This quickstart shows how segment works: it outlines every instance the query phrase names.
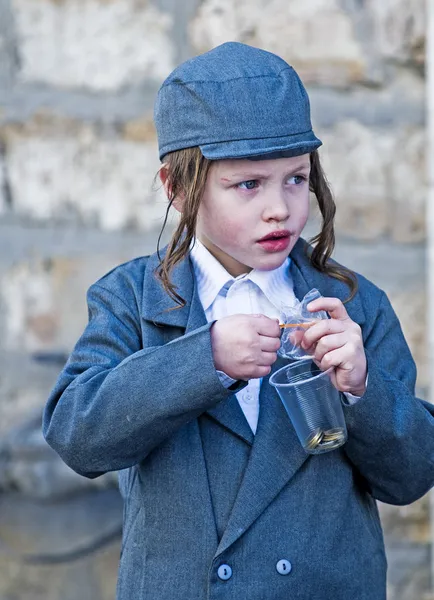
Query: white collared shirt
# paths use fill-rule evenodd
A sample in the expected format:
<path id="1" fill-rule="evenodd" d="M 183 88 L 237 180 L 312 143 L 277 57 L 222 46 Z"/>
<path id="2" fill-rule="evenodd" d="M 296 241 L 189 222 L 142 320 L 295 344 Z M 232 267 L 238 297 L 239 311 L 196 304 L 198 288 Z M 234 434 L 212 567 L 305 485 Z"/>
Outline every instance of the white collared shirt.
<path id="1" fill-rule="evenodd" d="M 282 304 L 291 305 L 295 303 L 292 280 L 289 271 L 289 258 L 278 268 L 271 271 L 262 271 L 254 269 L 249 273 L 233 278 L 221 264 L 205 247 L 197 238 L 191 249 L 191 257 L 194 269 L 199 297 L 208 322 L 236 314 L 263 314 L 271 318 L 281 318 L 280 308 Z M 259 411 L 259 395 L 261 379 L 251 379 L 246 387 L 235 395 L 253 432 L 256 433 Z M 227 384 L 233 383 L 231 379 L 227 378 Z"/>
<path id="2" fill-rule="evenodd" d="M 248 273 L 235 278 L 229 274 L 219 261 L 212 255 L 197 238 L 189 251 L 194 269 L 197 284 L 198 294 L 208 322 L 236 314 L 263 314 L 270 318 L 281 318 L 281 306 L 293 306 L 297 301 L 293 289 L 293 284 L 289 267 L 291 262 L 289 256 L 279 268 L 269 271 L 263 271 L 255 269 Z M 262 379 L 251 379 L 246 387 L 235 394 L 253 433 L 256 433 L 259 413 L 259 395 Z M 218 372 L 220 378 L 227 387 L 235 381 L 223 373 Z M 355 403 L 359 398 L 348 393 L 344 393 L 348 404 Z"/>

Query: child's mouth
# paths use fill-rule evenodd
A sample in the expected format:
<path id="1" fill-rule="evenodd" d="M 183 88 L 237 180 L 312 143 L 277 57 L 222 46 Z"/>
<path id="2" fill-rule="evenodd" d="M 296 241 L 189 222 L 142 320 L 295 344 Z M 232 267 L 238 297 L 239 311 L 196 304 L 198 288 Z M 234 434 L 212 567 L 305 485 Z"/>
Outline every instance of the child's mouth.
<path id="1" fill-rule="evenodd" d="M 290 240 L 290 232 L 286 230 L 280 231 L 275 231 L 265 236 L 258 241 L 262 248 L 268 252 L 279 252 L 284 250 L 288 247 Z"/>

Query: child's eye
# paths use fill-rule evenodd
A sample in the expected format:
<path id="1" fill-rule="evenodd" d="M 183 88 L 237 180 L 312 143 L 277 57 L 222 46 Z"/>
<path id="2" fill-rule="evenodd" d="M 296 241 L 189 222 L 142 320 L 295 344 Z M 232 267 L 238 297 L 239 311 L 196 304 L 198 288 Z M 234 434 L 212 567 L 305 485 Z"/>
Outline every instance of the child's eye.
<path id="1" fill-rule="evenodd" d="M 305 181 L 306 181 L 306 177 L 302 176 L 293 176 L 287 181 L 292 184 L 299 185 Z"/>
<path id="2" fill-rule="evenodd" d="M 256 180 L 249 180 L 240 183 L 236 185 L 243 189 L 250 190 L 254 189 L 257 187 L 258 181 Z"/>

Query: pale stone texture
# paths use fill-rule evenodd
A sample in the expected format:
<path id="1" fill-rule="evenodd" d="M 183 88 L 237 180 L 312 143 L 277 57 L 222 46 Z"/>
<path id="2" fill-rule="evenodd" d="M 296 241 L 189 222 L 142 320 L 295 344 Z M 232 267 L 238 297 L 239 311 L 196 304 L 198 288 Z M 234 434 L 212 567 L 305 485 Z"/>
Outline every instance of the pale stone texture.
<path id="1" fill-rule="evenodd" d="M 394 149 L 390 158 L 390 193 L 393 204 L 391 218 L 391 235 L 396 242 L 419 242 L 425 240 L 425 215 L 427 192 L 427 181 L 425 159 L 427 144 L 425 131 L 407 129 L 398 133 Z"/>
<path id="2" fill-rule="evenodd" d="M 116 480 L 112 473 L 92 481 L 74 474 L 47 445 L 42 438 L 41 427 L 41 414 L 49 393 L 67 357 L 87 322 L 86 291 L 90 284 L 117 264 L 126 260 L 130 256 L 119 252 L 116 260 L 101 253 L 91 258 L 71 259 L 60 257 L 49 259 L 30 259 L 4 271 L 0 280 L 0 304 L 2 308 L 0 328 L 3 334 L 0 356 L 2 371 L 0 379 L 0 491 L 19 490 L 21 494 L 38 499 L 50 499 L 74 493 L 79 490 L 112 486 Z"/>
<path id="3" fill-rule="evenodd" d="M 99 137 L 91 128 L 80 127 L 51 133 L 43 129 L 33 132 L 9 132 L 7 148 L 7 163 L 11 188 L 14 200 L 14 210 L 18 215 L 44 221 L 51 219 L 76 222 L 98 226 L 105 230 L 114 230 L 127 227 L 149 230 L 159 226 L 166 207 L 164 193 L 153 189 L 154 178 L 159 168 L 158 156 L 154 139 L 142 142 L 129 139 Z"/>
<path id="4" fill-rule="evenodd" d="M 422 242 L 425 238 L 425 213 L 426 181 L 424 160 L 426 144 L 424 130 L 408 128 L 397 130 L 369 128 L 353 120 L 340 122 L 332 129 L 318 132 L 324 143 L 320 150 L 323 166 L 335 197 L 337 207 L 336 232 L 362 240 L 370 240 L 389 234 L 396 242 Z"/>
<path id="5" fill-rule="evenodd" d="M 427 296 L 422 281 L 420 287 L 412 287 L 409 289 L 404 277 L 402 279 L 401 290 L 392 292 L 385 288 L 393 307 L 397 314 L 404 334 L 418 368 L 418 377 L 417 381 L 419 386 L 425 388 L 430 384 L 430 375 L 428 359 L 427 334 Z"/>
<path id="6" fill-rule="evenodd" d="M 3 329 L 5 333 L 2 343 L 3 347 L 9 351 L 42 352 L 66 352 L 72 349 L 87 320 L 86 297 L 86 290 L 92 283 L 126 258 L 120 255 L 116 263 L 99 255 L 91 260 L 84 258 L 75 260 L 59 257 L 48 260 L 32 259 L 16 265 L 11 269 L 5 272 L 1 280 L 0 291 L 0 301 L 3 307 L 4 321 Z"/>
<path id="7" fill-rule="evenodd" d="M 367 12 L 371 17 L 374 25 L 374 34 L 378 48 L 382 55 L 394 61 L 404 61 L 412 60 L 417 63 L 424 63 L 426 24 L 426 2 L 422 0 L 367 0 L 365 4 Z"/>
<path id="8" fill-rule="evenodd" d="M 382 524 L 387 531 L 388 537 L 398 539 L 405 540 L 410 543 L 414 543 L 429 544 L 430 540 L 429 515 L 429 496 L 426 495 L 417 501 L 407 506 L 394 506 L 381 503 L 378 503 Z"/>
<path id="9" fill-rule="evenodd" d="M 9 433 L 17 428 L 19 428 L 35 415 L 40 413 L 46 400 L 49 389 L 53 384 L 57 373 L 56 370 L 43 369 L 37 363 L 26 356 L 2 352 L 0 355 L 2 367 L 0 382 L 0 465 L 1 463 L 2 447 Z M 3 486 L 5 475 L 4 470 L 0 468 L 0 490 Z"/>
<path id="10" fill-rule="evenodd" d="M 338 0 L 293 0 L 289 2 L 282 0 L 205 0 L 200 6 L 196 17 L 191 24 L 191 38 L 196 51 L 201 52 L 226 41 L 238 41 L 250 44 L 276 53 L 288 61 L 297 69 L 304 81 L 314 81 L 338 86 L 363 79 L 366 75 L 365 53 L 355 35 L 350 16 L 340 8 Z"/>
<path id="11" fill-rule="evenodd" d="M 34 264 L 19 265 L 3 278 L 1 288 L 2 303 L 5 308 L 6 315 L 6 338 L 2 341 L 6 348 L 13 349 L 22 346 L 31 351 L 37 350 L 51 346 L 56 338 L 57 323 L 59 316 L 56 307 L 50 265 Z"/>
<path id="12" fill-rule="evenodd" d="M 0 522 L 0 539 L 8 543 L 7 548 L 0 544 L 0 599 L 5 600 L 84 600 L 114 600 L 120 549 L 120 535 L 107 535 L 116 518 L 120 520 L 122 512 L 120 502 L 108 492 L 102 494 L 71 496 L 70 503 L 26 504 L 20 496 L 13 494 L 9 501 L 7 496 L 2 496 L 2 518 Z M 41 564 L 22 564 L 24 555 L 42 558 Z M 75 557 L 68 558 L 68 551 L 73 554 L 76 549 L 80 550 Z M 107 538 L 104 544 L 104 534 Z"/>
<path id="13" fill-rule="evenodd" d="M 5 179 L 6 175 L 5 168 L 5 164 L 2 156 L 0 153 L 0 216 L 5 213 L 7 206 L 5 194 Z"/>
<path id="14" fill-rule="evenodd" d="M 66 87 L 82 87 L 94 90 L 113 90 L 144 77 L 160 81 L 173 67 L 173 47 L 170 35 L 172 20 L 171 15 L 162 12 L 145 0 L 111 0 L 107 1 L 89 0 L 12 0 L 20 44 L 20 52 L 22 63 L 20 78 L 27 82 L 41 82 Z"/>
<path id="15" fill-rule="evenodd" d="M 335 197 L 337 207 L 336 224 L 336 231 L 364 240 L 374 239 L 386 233 L 390 217 L 387 200 L 388 196 L 386 167 L 390 159 L 390 151 L 394 144 L 390 133 L 379 135 L 355 121 L 347 121 L 339 124 L 332 130 L 319 132 L 324 144 L 320 150 L 323 166 Z"/>
<path id="16" fill-rule="evenodd" d="M 117 477 L 115 473 L 107 473 L 95 479 L 89 479 L 78 475 L 67 466 L 54 451 L 48 446 L 43 437 L 41 427 L 41 413 L 45 402 L 40 404 L 33 417 L 29 411 L 30 407 L 30 402 L 25 413 L 22 409 L 15 395 L 9 399 L 15 406 L 14 420 L 18 423 L 14 426 L 9 425 L 2 437 L 0 443 L 0 493 L 13 490 L 18 491 L 22 495 L 35 500 L 51 500 L 65 497 L 78 491 L 93 489 L 103 489 L 117 485 Z M 41 386 L 35 389 L 41 382 L 40 376 L 25 383 L 35 398 L 41 392 L 45 393 L 45 399 L 49 392 L 49 387 Z M 3 415 L 7 398 L 3 398 L 0 404 L 0 411 Z M 23 371 L 20 378 L 24 378 Z M 3 422 L 1 429 L 5 429 Z M 8 416 L 6 410 L 6 422 Z"/>

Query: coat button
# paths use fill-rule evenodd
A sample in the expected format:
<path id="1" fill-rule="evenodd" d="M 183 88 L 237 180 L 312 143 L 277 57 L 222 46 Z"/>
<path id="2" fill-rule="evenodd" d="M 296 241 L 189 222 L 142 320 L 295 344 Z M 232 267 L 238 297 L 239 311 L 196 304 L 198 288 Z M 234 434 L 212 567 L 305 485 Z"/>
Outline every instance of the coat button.
<path id="1" fill-rule="evenodd" d="M 231 578 L 232 574 L 232 570 L 230 566 L 226 564 L 224 564 L 219 567 L 217 572 L 218 576 L 221 580 L 226 581 Z"/>
<path id="2" fill-rule="evenodd" d="M 281 559 L 283 560 L 278 561 L 276 565 L 276 569 L 280 575 L 287 575 L 291 572 L 292 568 L 292 567 L 291 563 L 287 560 L 285 559 Z"/>

